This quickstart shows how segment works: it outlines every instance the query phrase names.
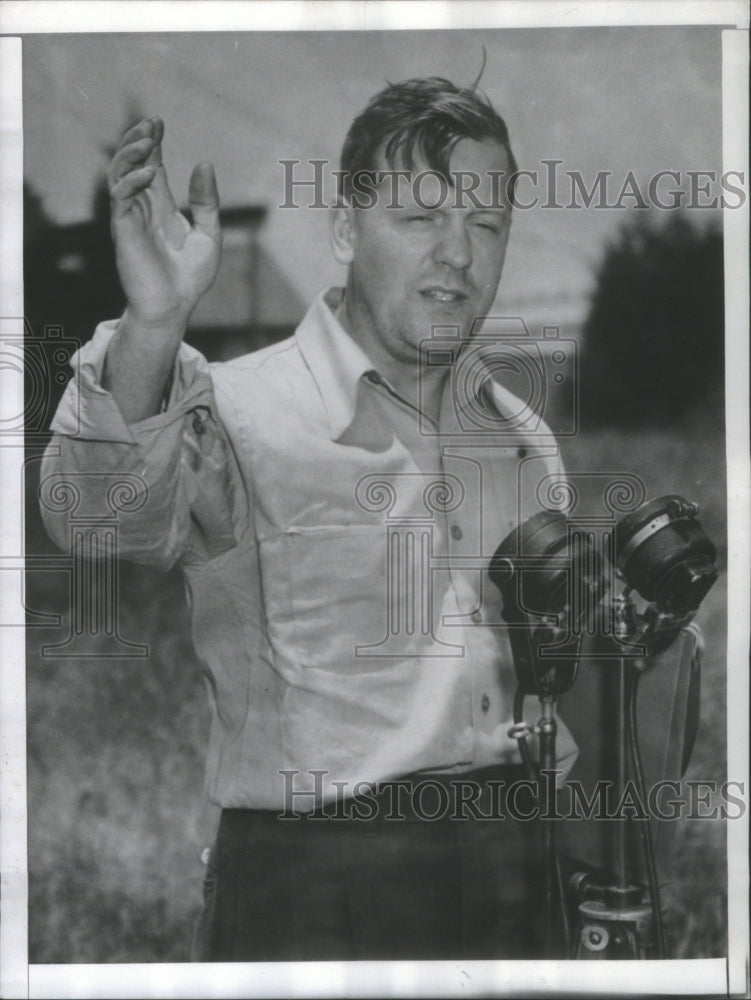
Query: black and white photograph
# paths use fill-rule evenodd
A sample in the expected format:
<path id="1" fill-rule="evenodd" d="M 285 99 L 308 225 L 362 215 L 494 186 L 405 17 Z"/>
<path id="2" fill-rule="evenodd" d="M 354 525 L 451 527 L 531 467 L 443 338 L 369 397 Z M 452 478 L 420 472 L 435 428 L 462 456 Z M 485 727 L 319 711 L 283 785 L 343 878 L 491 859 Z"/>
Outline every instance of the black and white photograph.
<path id="1" fill-rule="evenodd" d="M 748 996 L 748 843 L 748 7 L 742 3 L 509 3 L 0 4 L 3 278 L 0 289 L 2 738 L 0 996 L 547 996 L 551 994 Z"/>

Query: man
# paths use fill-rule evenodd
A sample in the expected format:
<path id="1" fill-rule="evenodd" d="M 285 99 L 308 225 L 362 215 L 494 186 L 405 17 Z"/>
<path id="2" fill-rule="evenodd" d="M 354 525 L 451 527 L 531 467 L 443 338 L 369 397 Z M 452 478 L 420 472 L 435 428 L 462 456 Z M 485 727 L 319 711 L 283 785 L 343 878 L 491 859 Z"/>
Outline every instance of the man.
<path id="1" fill-rule="evenodd" d="M 514 669 L 498 596 L 488 579 L 487 564 L 497 543 L 539 504 L 539 488 L 560 476 L 556 449 L 546 427 L 493 378 L 493 343 L 481 331 L 499 285 L 511 223 L 514 162 L 505 125 L 485 99 L 435 77 L 386 87 L 353 123 L 343 147 L 341 194 L 330 216 L 335 258 L 347 267 L 346 287 L 320 295 L 291 339 L 227 364 L 210 366 L 182 341 L 191 311 L 215 277 L 220 249 L 217 188 L 210 164 L 196 166 L 190 181 L 191 226 L 176 209 L 161 161 L 162 121 L 150 118 L 127 131 L 111 164 L 112 230 L 127 307 L 121 320 L 102 324 L 79 356 L 79 372 L 56 416 L 42 484 L 65 479 L 80 492 L 77 515 L 102 511 L 107 486 L 125 473 L 139 484 L 139 497 L 119 519 L 120 556 L 184 571 L 197 652 L 206 664 L 212 720 L 207 769 L 207 792 L 224 812 L 209 863 L 195 957 L 206 960 L 526 957 L 539 953 L 536 842 L 523 792 L 500 806 L 500 794 L 524 776 L 510 728 Z M 68 543 L 65 515 L 45 509 L 47 527 L 60 546 Z"/>

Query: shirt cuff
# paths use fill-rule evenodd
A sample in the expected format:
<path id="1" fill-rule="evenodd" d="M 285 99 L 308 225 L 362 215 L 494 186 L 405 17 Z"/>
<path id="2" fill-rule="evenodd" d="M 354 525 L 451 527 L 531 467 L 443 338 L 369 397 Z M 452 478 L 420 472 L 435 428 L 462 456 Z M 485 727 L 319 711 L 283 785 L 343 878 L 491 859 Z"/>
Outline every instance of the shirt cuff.
<path id="1" fill-rule="evenodd" d="M 98 325 L 92 339 L 78 350 L 69 360 L 75 375 L 69 383 L 50 427 L 53 432 L 75 439 L 130 444 L 136 444 L 142 432 L 154 431 L 169 424 L 197 405 L 205 406 L 213 413 L 214 408 L 211 399 L 211 381 L 207 362 L 199 352 L 184 343 L 180 345 L 170 382 L 170 389 L 165 408 L 160 413 L 129 425 L 125 421 L 115 399 L 102 385 L 103 368 L 108 347 L 120 320 L 108 320 Z"/>

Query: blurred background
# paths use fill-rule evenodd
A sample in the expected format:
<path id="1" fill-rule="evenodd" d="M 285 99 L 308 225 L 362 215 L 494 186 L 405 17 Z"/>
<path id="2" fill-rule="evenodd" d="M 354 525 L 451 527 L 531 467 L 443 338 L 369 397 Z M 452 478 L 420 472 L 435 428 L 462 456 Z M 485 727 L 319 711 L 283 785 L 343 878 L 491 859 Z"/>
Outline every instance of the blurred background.
<path id="1" fill-rule="evenodd" d="M 73 346 L 89 339 L 97 322 L 119 314 L 123 304 L 111 249 L 104 169 L 123 129 L 145 115 L 160 114 L 167 123 L 163 157 L 178 203 L 186 200 L 189 171 L 201 159 L 215 162 L 223 208 L 224 250 L 218 281 L 194 315 L 188 339 L 214 361 L 228 358 L 290 335 L 317 291 L 344 278 L 328 251 L 326 211 L 284 208 L 283 159 L 300 159 L 299 176 L 311 177 L 310 159 L 327 159 L 334 170 L 349 122 L 387 81 L 436 74 L 468 86 L 488 59 L 480 85 L 506 120 L 520 167 L 540 171 L 540 201 L 546 198 L 544 160 L 560 160 L 559 172 L 578 171 L 590 188 L 599 170 L 612 172 L 609 201 L 616 202 L 629 170 L 643 193 L 658 170 L 676 170 L 685 189 L 688 171 L 721 171 L 721 53 L 719 28 L 652 28 L 423 32 L 27 36 L 24 46 L 25 292 L 29 369 L 52 373 L 34 410 L 38 432 L 27 448 L 28 764 L 31 963 L 185 961 L 200 904 L 201 852 L 212 840 L 218 814 L 201 793 L 208 722 L 201 666 L 193 652 L 180 577 L 120 564 L 117 636 L 77 634 L 69 612 L 76 571 L 56 556 L 41 526 L 36 500 L 39 459 Z M 496 314 L 523 317 L 533 337 L 551 325 L 579 345 L 578 431 L 560 441 L 571 470 L 637 473 L 651 497 L 676 491 L 700 502 L 704 527 L 718 546 L 721 570 L 726 560 L 723 368 L 723 273 L 721 215 L 716 209 L 662 211 L 626 197 L 619 208 L 537 208 L 516 212 Z M 674 957 L 716 957 L 725 954 L 725 833 L 721 820 L 672 823 L 673 861 L 663 876 L 671 907 L 670 940 Z M 687 778 L 717 782 L 725 778 L 725 573 L 698 615 L 706 640 L 700 731 Z M 547 419 L 563 427 L 566 417 L 551 399 Z M 570 200 L 568 183 L 562 183 L 562 205 Z"/>

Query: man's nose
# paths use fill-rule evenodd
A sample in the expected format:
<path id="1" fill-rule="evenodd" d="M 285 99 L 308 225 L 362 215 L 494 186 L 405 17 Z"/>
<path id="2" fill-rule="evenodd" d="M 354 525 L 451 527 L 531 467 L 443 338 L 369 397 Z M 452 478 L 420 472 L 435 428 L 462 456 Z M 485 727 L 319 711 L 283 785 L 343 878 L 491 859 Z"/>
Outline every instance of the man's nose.
<path id="1" fill-rule="evenodd" d="M 447 265 L 456 270 L 465 270 L 472 264 L 472 247 L 467 228 L 462 219 L 451 220 L 441 233 L 439 240 L 434 252 L 434 258 L 437 263 Z"/>

